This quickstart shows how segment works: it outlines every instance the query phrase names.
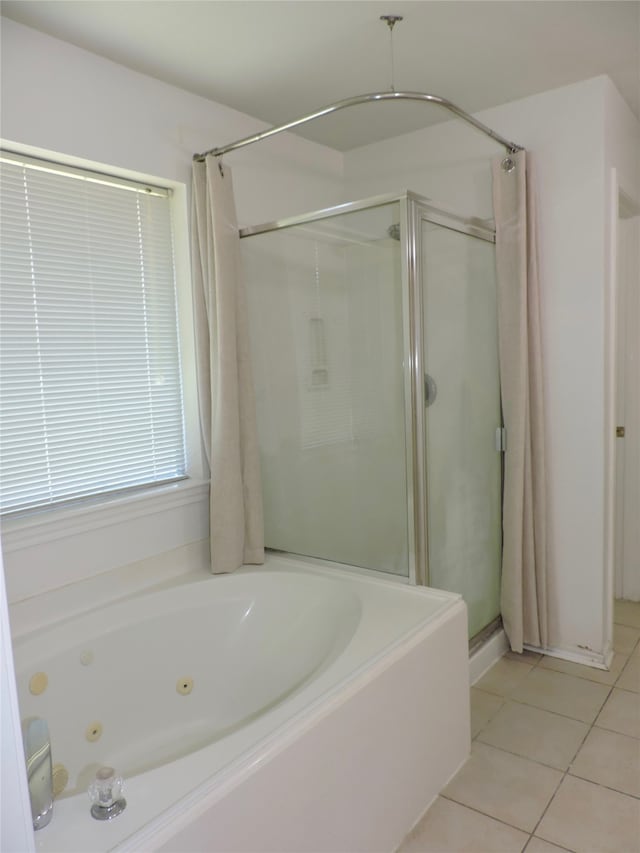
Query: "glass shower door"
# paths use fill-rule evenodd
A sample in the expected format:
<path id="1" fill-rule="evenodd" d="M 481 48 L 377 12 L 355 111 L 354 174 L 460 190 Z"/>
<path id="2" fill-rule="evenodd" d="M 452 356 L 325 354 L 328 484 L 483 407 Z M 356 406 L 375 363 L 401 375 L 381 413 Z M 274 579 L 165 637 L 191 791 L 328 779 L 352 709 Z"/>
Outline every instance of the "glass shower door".
<path id="1" fill-rule="evenodd" d="M 282 227 L 277 225 L 242 238 L 242 251 L 247 287 L 265 514 L 265 544 L 270 548 L 409 577 L 411 554 L 407 498 L 407 452 L 405 414 L 405 347 L 403 330 L 405 303 L 401 281 L 401 244 L 390 236 L 400 217 L 400 205 L 396 202 Z"/>
<path id="2" fill-rule="evenodd" d="M 501 425 L 497 338 L 496 278 L 493 242 L 421 219 L 421 254 L 423 353 L 425 377 L 425 446 L 428 572 L 429 586 L 461 593 L 469 609 L 469 637 L 473 637 L 500 615 L 501 509 L 502 458 L 496 447 L 496 431 Z"/>

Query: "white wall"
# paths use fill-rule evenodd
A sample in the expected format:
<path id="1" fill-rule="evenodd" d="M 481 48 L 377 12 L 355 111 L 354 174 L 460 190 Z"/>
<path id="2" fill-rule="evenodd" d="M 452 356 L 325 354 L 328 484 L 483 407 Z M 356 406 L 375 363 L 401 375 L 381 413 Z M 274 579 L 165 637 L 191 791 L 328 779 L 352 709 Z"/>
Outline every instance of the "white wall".
<path id="1" fill-rule="evenodd" d="M 154 176 L 190 184 L 191 155 L 266 128 L 265 124 L 249 116 L 129 69 L 4 18 L 2 22 L 2 137 L 9 140 Z M 335 151 L 288 134 L 226 156 L 225 161 L 238 167 L 233 173 L 239 225 L 254 224 L 332 204 L 341 200 L 342 155 Z"/>
<path id="2" fill-rule="evenodd" d="M 7 19 L 2 19 L 1 128 L 5 146 L 18 146 L 27 153 L 59 156 L 69 162 L 98 164 L 123 175 L 135 173 L 173 184 L 177 201 L 177 242 L 178 282 L 182 289 L 182 336 L 187 340 L 183 361 L 186 371 L 193 379 L 192 329 L 187 230 L 188 191 L 193 154 L 265 128 L 258 120 L 133 71 Z M 3 539 L 8 597 L 13 602 L 194 541 L 208 535 L 207 489 L 205 484 L 194 489 L 161 491 L 153 501 L 109 501 L 109 508 L 69 515 L 51 525 L 46 519 L 4 526 Z M 342 200 L 342 154 L 287 134 L 228 156 L 225 161 L 233 167 L 239 224 L 252 224 L 331 205 Z M 197 432 L 193 392 L 187 389 L 192 435 Z"/>
<path id="3" fill-rule="evenodd" d="M 640 261 L 640 244 L 638 240 L 638 228 L 640 205 L 640 128 L 635 117 L 611 82 L 605 81 L 605 174 L 609 203 L 606 212 L 607 292 L 607 328 L 606 355 L 609 365 L 607 378 L 608 416 L 605 425 L 607 464 L 607 538 L 605 544 L 605 557 L 609 566 L 618 561 L 616 593 L 637 600 L 640 596 L 640 534 L 637 521 L 640 516 L 640 398 L 638 390 L 640 382 L 640 282 L 638 273 Z M 615 424 L 624 424 L 627 435 L 622 440 L 614 438 Z M 620 219 L 621 198 L 624 204 L 624 219 Z M 605 601 L 610 601 L 610 588 L 606 588 Z M 623 482 L 616 487 L 616 475 Z"/>
<path id="4" fill-rule="evenodd" d="M 605 100 L 605 130 L 606 162 L 608 167 L 615 166 L 619 186 L 636 204 L 640 205 L 640 124 L 609 78 L 604 77 L 603 81 Z"/>
<path id="5" fill-rule="evenodd" d="M 551 571 L 552 647 L 579 655 L 590 650 L 604 656 L 609 642 L 607 520 L 609 446 L 605 430 L 610 412 L 607 307 L 611 284 L 608 271 L 608 169 L 615 164 L 629 185 L 638 177 L 633 158 L 638 146 L 638 124 L 606 77 L 600 77 L 479 112 L 478 119 L 529 150 L 537 165 L 541 258 L 544 363 L 552 522 L 551 539 Z M 412 189 L 465 215 L 492 216 L 489 159 L 502 153 L 502 149 L 459 121 L 454 121 L 346 153 L 345 163 L 346 194 L 358 197 L 403 188 Z"/>
<path id="6" fill-rule="evenodd" d="M 640 528 L 637 521 L 640 516 L 640 255 L 640 213 L 631 215 L 625 211 L 625 215 L 617 221 L 618 237 L 616 280 L 618 284 L 617 336 L 619 336 L 616 387 L 617 392 L 615 425 L 622 425 L 625 429 L 625 437 L 615 439 L 615 481 L 612 485 L 615 490 L 615 596 L 640 602 Z"/>

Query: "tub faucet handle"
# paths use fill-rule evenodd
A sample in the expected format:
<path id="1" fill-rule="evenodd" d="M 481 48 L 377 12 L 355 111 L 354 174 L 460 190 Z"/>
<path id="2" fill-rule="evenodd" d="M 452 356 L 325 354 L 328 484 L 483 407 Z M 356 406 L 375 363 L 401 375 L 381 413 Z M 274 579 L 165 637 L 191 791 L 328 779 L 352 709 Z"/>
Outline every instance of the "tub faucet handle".
<path id="1" fill-rule="evenodd" d="M 96 778 L 90 785 L 88 791 L 89 798 L 93 804 L 91 808 L 91 815 L 98 820 L 110 820 L 120 814 L 126 806 L 126 800 L 121 796 L 124 788 L 124 781 L 122 777 L 116 775 L 116 771 L 111 767 L 101 767 L 96 773 Z"/>
<path id="2" fill-rule="evenodd" d="M 53 809 L 53 788 L 51 747 L 48 727 L 45 720 L 38 718 L 32 718 L 22 721 L 23 741 L 27 773 L 28 785 L 34 830 L 38 830 L 46 826 L 51 820 Z"/>

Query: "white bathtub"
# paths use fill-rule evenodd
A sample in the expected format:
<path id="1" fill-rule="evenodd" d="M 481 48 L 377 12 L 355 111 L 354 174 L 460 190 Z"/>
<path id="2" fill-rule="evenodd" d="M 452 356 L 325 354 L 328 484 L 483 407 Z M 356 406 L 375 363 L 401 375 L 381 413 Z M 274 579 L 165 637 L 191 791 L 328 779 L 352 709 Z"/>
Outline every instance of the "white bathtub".
<path id="1" fill-rule="evenodd" d="M 17 639 L 14 646 L 21 715 L 45 717 L 50 727 L 54 763 L 66 766 L 70 777 L 68 788 L 55 804 L 52 822 L 35 836 L 38 851 L 160 850 L 189 851 L 392 851 L 469 754 L 468 667 L 465 606 L 458 596 L 379 580 L 272 555 L 264 567 L 245 569 L 231 576 L 211 576 L 111 604 Z M 97 767 L 113 765 L 126 779 L 127 810 L 109 823 L 91 818 L 86 789 Z M 28 686 L 35 673 L 46 673 L 47 688 L 35 696 Z"/>

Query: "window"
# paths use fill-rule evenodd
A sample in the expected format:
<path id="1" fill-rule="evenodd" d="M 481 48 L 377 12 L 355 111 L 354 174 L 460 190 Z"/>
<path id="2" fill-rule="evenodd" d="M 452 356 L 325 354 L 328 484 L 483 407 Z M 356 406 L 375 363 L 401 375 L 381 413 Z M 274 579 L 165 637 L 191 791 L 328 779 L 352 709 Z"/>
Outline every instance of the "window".
<path id="1" fill-rule="evenodd" d="M 0 156 L 0 503 L 3 513 L 53 506 L 69 501 L 185 478 L 186 463 L 172 237 L 170 191 L 2 152 Z"/>

